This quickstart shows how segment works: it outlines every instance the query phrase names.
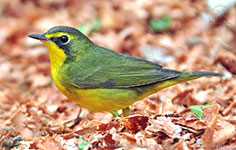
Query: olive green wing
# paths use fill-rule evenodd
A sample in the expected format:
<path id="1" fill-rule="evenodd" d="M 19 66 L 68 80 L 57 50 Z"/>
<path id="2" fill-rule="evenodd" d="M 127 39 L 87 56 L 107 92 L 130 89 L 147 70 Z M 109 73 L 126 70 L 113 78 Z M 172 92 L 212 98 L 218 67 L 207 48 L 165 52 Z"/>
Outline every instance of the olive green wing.
<path id="1" fill-rule="evenodd" d="M 81 79 L 82 78 L 76 78 L 73 83 L 75 83 L 77 87 L 88 88 L 125 88 L 136 87 L 153 84 L 159 82 L 179 77 L 182 73 L 180 72 L 176 72 L 172 70 L 164 69 L 150 69 L 137 67 L 123 66 L 111 66 L 107 67 L 104 67 L 94 72 L 91 72 L 90 75 L 85 78 Z"/>
<path id="2" fill-rule="evenodd" d="M 70 83 L 77 87 L 82 88 L 125 88 L 136 87 L 153 84 L 159 82 L 179 77 L 183 73 L 177 71 L 166 69 L 159 65 L 145 60 L 120 54 L 110 50 L 104 48 L 101 50 L 100 48 L 99 52 L 93 51 L 93 53 L 88 54 L 86 53 L 84 57 L 79 58 L 77 62 L 73 64 L 70 64 L 70 68 L 68 72 L 67 77 L 69 77 Z M 73 72 L 73 74 L 70 73 Z"/>

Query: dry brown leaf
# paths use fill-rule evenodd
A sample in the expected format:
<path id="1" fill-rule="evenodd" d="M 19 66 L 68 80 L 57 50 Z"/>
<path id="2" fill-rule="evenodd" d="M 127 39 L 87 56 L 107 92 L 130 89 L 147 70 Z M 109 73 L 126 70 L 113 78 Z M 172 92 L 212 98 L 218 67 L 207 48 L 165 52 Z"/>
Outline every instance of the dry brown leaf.
<path id="1" fill-rule="evenodd" d="M 149 121 L 151 125 L 147 127 L 147 130 L 157 132 L 157 131 L 161 131 L 170 136 L 178 136 L 178 135 L 181 131 L 181 127 L 178 125 L 174 124 L 171 122 L 171 118 L 169 118 L 164 116 L 162 117 L 158 117 L 154 119 L 152 119 Z"/>
<path id="2" fill-rule="evenodd" d="M 217 126 L 217 122 L 219 117 L 220 116 L 216 115 L 211 119 L 211 122 L 209 122 L 205 131 L 201 138 L 203 145 L 204 149 L 206 150 L 210 150 L 214 149 L 218 147 L 218 145 L 214 145 L 213 141 L 214 139 L 214 134 L 216 130 Z"/>
<path id="3" fill-rule="evenodd" d="M 220 106 L 216 104 L 211 105 L 213 106 L 205 107 L 201 107 L 202 109 L 202 117 L 203 121 L 207 123 L 207 124 L 213 122 L 211 121 L 215 118 L 214 117 L 219 115 Z"/>
<path id="4" fill-rule="evenodd" d="M 145 129 L 147 127 L 148 123 L 148 117 L 144 116 L 132 116 L 130 117 L 122 118 L 121 121 L 122 124 L 124 125 L 125 129 L 126 132 L 130 132 L 135 134 L 136 133 L 140 131 Z"/>
<path id="5" fill-rule="evenodd" d="M 188 89 L 180 93 L 172 99 L 172 103 L 174 104 L 183 105 L 187 107 L 187 106 L 196 105 L 197 105 L 197 101 L 194 99 L 193 94 L 194 89 L 192 88 L 190 89 Z"/>
<path id="6" fill-rule="evenodd" d="M 228 122 L 221 120 L 219 120 L 217 124 L 218 124 L 218 126 L 214 134 L 213 140 L 213 144 L 219 146 L 223 145 L 230 139 L 234 138 L 236 134 L 235 128 L 236 127 Z"/>
<path id="7" fill-rule="evenodd" d="M 14 116 L 12 119 L 12 123 L 15 130 L 20 133 L 23 137 L 28 138 L 32 138 L 34 135 L 33 131 L 24 124 L 24 122 L 27 117 L 27 115 L 21 111 L 18 111 Z"/>
<path id="8" fill-rule="evenodd" d="M 185 118 L 181 117 L 182 118 L 173 118 L 172 121 L 175 125 L 176 124 L 189 128 L 193 130 L 200 131 L 204 130 L 206 128 L 206 124 L 198 119 L 199 118 L 187 118 L 189 119 Z"/>
<path id="9" fill-rule="evenodd" d="M 221 63 L 228 71 L 234 74 L 236 74 L 236 65 L 235 67 L 236 62 L 236 58 L 235 54 L 229 51 L 221 49 L 218 53 L 218 57 L 217 61 Z"/>
<path id="10" fill-rule="evenodd" d="M 45 137 L 45 138 L 39 141 L 38 140 L 36 145 L 39 150 L 51 150 L 49 149 L 54 150 L 65 150 L 61 144 L 61 143 L 55 140 L 54 138 L 50 137 Z"/>
<path id="11" fill-rule="evenodd" d="M 235 44 L 234 31 L 230 27 L 231 33 L 227 32 L 223 21 L 216 27 L 211 27 L 211 24 L 218 24 L 218 20 L 209 23 L 203 15 L 208 15 L 207 6 L 205 0 L 189 1 L 175 0 L 171 1 L 141 0 L 137 1 L 121 0 L 104 1 L 84 0 L 77 1 L 73 0 L 57 1 L 40 0 L 36 1 L 0 1 L 0 29 L 1 35 L 0 46 L 0 121 L 0 130 L 7 126 L 13 126 L 17 134 L 27 137 L 27 141 L 22 141 L 23 145 L 14 149 L 26 149 L 27 142 L 32 143 L 29 147 L 36 149 L 78 149 L 76 134 L 80 134 L 92 145 L 93 149 L 109 148 L 132 149 L 202 149 L 208 144 L 213 147 L 220 145 L 221 147 L 235 146 L 235 107 L 236 82 L 235 78 L 229 72 L 225 78 L 204 78 L 181 84 L 160 91 L 153 96 L 143 101 L 138 102 L 131 106 L 130 116 L 122 118 L 113 118 L 109 114 L 93 113 L 85 109 L 81 110 L 84 118 L 74 130 L 70 130 L 63 125 L 65 121 L 74 119 L 79 109 L 77 105 L 69 100 L 59 92 L 51 82 L 50 75 L 50 61 L 45 48 L 35 43 L 30 43 L 26 35 L 30 33 L 41 33 L 56 25 L 67 25 L 76 27 L 95 18 L 99 18 L 102 24 L 101 28 L 89 35 L 94 42 L 117 51 L 134 56 L 140 56 L 146 45 L 151 45 L 164 48 L 176 60 L 163 65 L 170 68 L 183 71 L 195 71 L 199 70 L 220 72 L 225 71 L 217 63 L 221 64 L 231 72 L 235 73 L 235 51 L 227 51 L 221 47 L 233 48 Z M 171 24 L 166 32 L 154 33 L 147 24 L 152 19 L 156 19 L 169 15 Z M 193 113 L 183 105 L 187 106 L 207 103 L 218 104 L 220 107 L 214 105 L 208 108 L 203 108 L 203 121 L 193 117 Z M 235 26 L 235 10 L 234 6 L 223 19 L 227 25 Z M 222 33 L 225 46 L 219 45 L 218 33 Z M 51 125 L 59 125 L 60 125 L 51 129 Z M 221 114 L 228 115 L 222 119 Z M 4 136 L 13 136 L 12 134 L 5 134 Z M 203 145 L 198 142 L 202 139 Z M 62 142 L 69 145 L 60 145 Z M 215 56 L 219 48 L 219 53 Z M 35 136 L 40 138 L 31 138 Z"/>
<path id="12" fill-rule="evenodd" d="M 232 110 L 233 112 L 233 110 L 236 106 L 236 97 L 233 98 L 234 100 L 233 104 L 232 102 L 227 108 L 226 107 L 222 113 L 224 116 L 228 115 Z"/>

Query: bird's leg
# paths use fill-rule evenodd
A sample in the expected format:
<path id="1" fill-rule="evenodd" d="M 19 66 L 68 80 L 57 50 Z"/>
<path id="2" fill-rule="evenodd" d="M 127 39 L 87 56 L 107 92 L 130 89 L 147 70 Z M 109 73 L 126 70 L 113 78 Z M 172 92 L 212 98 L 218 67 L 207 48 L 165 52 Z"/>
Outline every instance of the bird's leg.
<path id="1" fill-rule="evenodd" d="M 82 111 L 82 106 L 78 105 L 80 106 L 80 109 L 75 120 L 74 119 L 74 123 L 68 128 L 73 129 L 76 125 L 80 124 L 79 123 L 83 118 L 80 116 Z"/>
<path id="2" fill-rule="evenodd" d="M 127 108 L 122 109 L 122 115 L 123 117 L 128 116 L 129 112 L 130 112 L 130 108 L 129 107 L 125 107 Z M 115 117 L 121 117 L 121 116 L 118 111 L 119 110 L 112 110 L 111 113 L 113 116 L 113 117 L 117 118 Z"/>
<path id="3" fill-rule="evenodd" d="M 122 113 L 123 117 L 128 116 L 129 112 L 130 114 L 130 109 L 131 108 L 127 107 L 123 109 L 122 108 Z"/>
<path id="4" fill-rule="evenodd" d="M 72 123 L 70 122 L 74 121 L 72 125 L 68 127 L 71 129 L 73 129 L 78 123 L 79 125 L 79 122 L 84 118 L 80 117 L 80 115 L 82 111 L 82 106 L 78 105 L 80 106 L 80 109 L 75 120 L 70 120 L 65 122 L 64 122 L 62 126 L 60 125 L 56 125 L 51 127 L 52 130 L 54 130 L 54 128 L 63 127 L 61 129 L 63 133 L 65 129 L 66 128 L 67 128 L 69 123 Z"/>

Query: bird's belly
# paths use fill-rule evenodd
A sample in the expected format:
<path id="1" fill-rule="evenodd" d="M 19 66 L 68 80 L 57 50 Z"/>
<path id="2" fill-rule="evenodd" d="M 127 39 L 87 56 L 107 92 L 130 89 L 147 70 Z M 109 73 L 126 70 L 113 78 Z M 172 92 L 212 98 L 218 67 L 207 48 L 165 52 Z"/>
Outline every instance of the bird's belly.
<path id="1" fill-rule="evenodd" d="M 113 110 L 118 110 L 123 109 L 130 106 L 131 105 L 135 102 L 144 98 L 170 85 L 176 84 L 175 80 L 174 82 L 167 82 L 169 83 L 164 82 L 160 84 L 156 84 L 154 85 L 142 87 L 138 89 L 137 88 L 117 89 L 109 89 L 101 88 L 87 89 L 72 87 L 68 89 L 60 90 L 63 94 L 64 94 L 71 100 L 90 110 L 97 112 L 102 112 L 106 111 L 110 112 Z"/>
<path id="2" fill-rule="evenodd" d="M 116 89 L 105 89 L 101 88 L 89 89 L 83 89 L 75 88 L 71 90 L 72 93 L 67 97 L 70 98 L 70 99 L 84 107 L 90 110 L 99 112 L 117 110 L 123 109 L 130 106 L 131 105 L 135 102 L 144 98 L 162 89 L 167 87 L 184 81 L 173 80 L 169 80 L 169 81 L 162 82 L 157 84 L 146 86 L 138 88 Z"/>
<path id="3" fill-rule="evenodd" d="M 105 89 L 101 88 L 91 89 L 87 89 L 73 88 L 75 89 L 71 89 L 70 94 L 66 96 L 75 102 L 88 109 L 97 112 L 102 112 L 107 111 L 109 112 L 113 110 L 117 110 L 125 108 L 133 104 L 139 96 L 139 95 L 135 90 L 129 89 Z"/>

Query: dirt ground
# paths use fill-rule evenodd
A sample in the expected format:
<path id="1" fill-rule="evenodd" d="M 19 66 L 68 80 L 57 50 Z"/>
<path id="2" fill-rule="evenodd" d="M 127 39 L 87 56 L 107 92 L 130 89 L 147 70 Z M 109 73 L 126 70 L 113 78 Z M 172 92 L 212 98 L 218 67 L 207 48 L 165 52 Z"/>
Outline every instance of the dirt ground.
<path id="1" fill-rule="evenodd" d="M 46 150 L 51 149 L 56 150 L 111 149 L 145 149 L 152 150 L 176 149 L 180 150 L 197 149 L 236 149 L 236 135 L 235 131 L 236 119 L 236 81 L 235 77 L 236 69 L 236 7 L 229 7 L 225 13 L 220 15 L 212 11 L 205 0 L 173 0 L 169 1 L 163 0 L 10 0 L 0 0 L 0 115 L 0 149 L 13 149 L 17 150 L 34 149 Z M 93 41 L 97 44 L 125 54 L 150 60 L 172 69 L 183 71 L 196 71 L 200 70 L 223 73 L 224 77 L 217 77 L 203 78 L 176 85 L 163 90 L 132 105 L 130 114 L 126 117 L 113 118 L 110 113 L 95 113 L 83 108 L 81 114 L 84 119 L 72 130 L 67 127 L 72 123 L 80 109 L 78 105 L 68 99 L 59 92 L 53 83 L 50 73 L 50 61 L 46 48 L 39 42 L 26 36 L 31 33 L 42 33 L 57 25 L 64 25 L 78 27 Z M 190 109 L 192 105 L 198 105 L 201 112 L 201 119 Z M 212 104 L 204 107 L 203 104 Z M 150 23 L 154 21 L 154 26 Z"/>

